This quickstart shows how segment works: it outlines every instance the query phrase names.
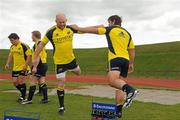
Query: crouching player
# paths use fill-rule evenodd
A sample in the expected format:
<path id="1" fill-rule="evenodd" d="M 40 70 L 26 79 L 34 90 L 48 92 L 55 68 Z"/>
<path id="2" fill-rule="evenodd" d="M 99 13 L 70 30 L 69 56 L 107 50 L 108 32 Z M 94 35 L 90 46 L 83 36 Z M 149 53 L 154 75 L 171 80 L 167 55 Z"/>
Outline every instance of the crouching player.
<path id="1" fill-rule="evenodd" d="M 30 47 L 20 41 L 19 36 L 15 33 L 11 33 L 8 37 L 13 46 L 10 47 L 10 51 L 9 54 L 5 67 L 5 69 L 9 69 L 11 64 L 13 63 L 12 78 L 14 86 L 20 91 L 21 95 L 18 100 L 20 103 L 24 101 L 25 101 L 26 93 L 26 88 L 25 79 L 28 74 L 30 70 L 30 69 L 29 65 L 31 61 L 31 52 Z"/>
<path id="2" fill-rule="evenodd" d="M 43 98 L 41 101 L 42 104 L 48 103 L 47 86 L 45 82 L 46 73 L 48 69 L 47 60 L 46 62 L 47 57 L 47 53 L 46 52 L 45 47 L 44 47 L 39 55 L 38 62 L 38 64 L 36 73 L 32 74 L 30 77 L 30 84 L 29 93 L 27 101 L 25 101 L 21 104 L 32 104 L 32 100 L 36 89 L 36 84 L 37 82 L 40 83 L 40 88 L 42 92 Z M 34 58 L 34 53 L 36 48 L 40 42 L 41 37 L 41 33 L 38 31 L 33 31 L 32 34 L 32 39 L 34 43 L 35 41 L 35 43 L 32 50 L 32 58 Z"/>

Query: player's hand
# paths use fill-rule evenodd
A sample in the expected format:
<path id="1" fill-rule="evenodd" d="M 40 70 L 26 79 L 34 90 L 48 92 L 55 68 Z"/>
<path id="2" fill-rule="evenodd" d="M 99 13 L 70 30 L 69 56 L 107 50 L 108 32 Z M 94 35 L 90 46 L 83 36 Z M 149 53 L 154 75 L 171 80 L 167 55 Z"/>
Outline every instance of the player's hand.
<path id="1" fill-rule="evenodd" d="M 130 63 L 129 66 L 128 74 L 129 73 L 135 72 L 134 71 L 134 63 Z"/>
<path id="2" fill-rule="evenodd" d="M 73 24 L 69 26 L 76 30 L 78 30 L 79 27 L 75 24 Z"/>
<path id="3" fill-rule="evenodd" d="M 32 74 L 35 74 L 37 71 L 37 67 L 35 67 L 33 66 L 32 70 Z"/>
<path id="4" fill-rule="evenodd" d="M 9 64 L 6 64 L 4 68 L 5 68 L 5 70 L 11 69 L 10 68 Z"/>

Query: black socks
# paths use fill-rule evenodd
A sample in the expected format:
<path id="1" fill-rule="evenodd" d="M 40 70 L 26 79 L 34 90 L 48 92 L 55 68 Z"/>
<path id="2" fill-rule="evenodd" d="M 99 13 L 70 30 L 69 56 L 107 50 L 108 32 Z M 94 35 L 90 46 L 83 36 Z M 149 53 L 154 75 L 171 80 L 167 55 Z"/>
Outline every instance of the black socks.
<path id="1" fill-rule="evenodd" d="M 123 105 L 117 105 L 117 113 L 122 112 Z"/>
<path id="2" fill-rule="evenodd" d="M 64 90 L 57 90 L 57 93 L 59 101 L 60 107 L 64 107 L 64 96 L 65 94 Z"/>
<path id="3" fill-rule="evenodd" d="M 122 88 L 123 91 L 127 93 L 125 94 L 128 94 L 134 90 L 134 88 L 127 84 L 125 84 Z"/>
<path id="4" fill-rule="evenodd" d="M 31 101 L 34 95 L 36 88 L 35 84 L 34 86 L 30 86 L 29 92 L 28 101 Z"/>
<path id="5" fill-rule="evenodd" d="M 22 96 L 24 100 L 26 96 L 26 84 L 25 83 L 21 85 L 22 95 Z"/>
<path id="6" fill-rule="evenodd" d="M 26 84 L 25 83 L 17 86 L 15 87 L 21 92 L 21 96 L 24 100 L 26 96 Z"/>
<path id="7" fill-rule="evenodd" d="M 42 99 L 47 100 L 48 99 L 47 92 L 47 85 L 45 84 L 41 84 L 40 87 L 41 87 L 41 91 L 43 95 L 44 98 Z M 29 92 L 28 101 L 31 101 L 33 98 L 36 88 L 35 84 L 34 86 L 30 86 Z"/>
<path id="8" fill-rule="evenodd" d="M 42 92 L 42 88 L 40 83 L 39 85 L 39 92 L 41 95 Z"/>
<path id="9" fill-rule="evenodd" d="M 20 85 L 18 85 L 16 86 L 17 90 L 19 90 L 21 93 Z"/>
<path id="10" fill-rule="evenodd" d="M 42 93 L 44 98 L 42 99 L 47 100 L 48 99 L 47 90 L 47 85 L 46 84 L 42 84 L 40 85 L 41 91 Z"/>

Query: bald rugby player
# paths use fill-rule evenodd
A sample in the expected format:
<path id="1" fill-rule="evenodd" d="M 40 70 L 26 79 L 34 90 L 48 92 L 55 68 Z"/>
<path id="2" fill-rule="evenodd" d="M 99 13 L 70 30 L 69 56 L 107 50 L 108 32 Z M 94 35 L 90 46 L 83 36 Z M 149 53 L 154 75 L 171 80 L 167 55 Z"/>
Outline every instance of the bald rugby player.
<path id="1" fill-rule="evenodd" d="M 53 57 L 56 71 L 56 77 L 58 81 L 57 96 L 58 94 L 59 104 L 59 114 L 62 115 L 63 115 L 65 111 L 64 98 L 65 93 L 64 88 L 65 90 L 66 73 L 67 71 L 71 71 L 77 75 L 79 75 L 81 74 L 81 70 L 79 66 L 76 61 L 73 51 L 73 47 L 72 43 L 73 41 L 73 37 L 74 33 L 78 33 L 78 31 L 74 29 L 67 25 L 66 26 L 67 20 L 66 16 L 62 13 L 56 15 L 56 25 L 50 28 L 46 33 L 44 37 L 37 47 L 37 48 L 34 55 L 33 66 L 32 72 L 35 73 L 37 70 L 38 60 L 39 58 L 38 57 L 40 53 L 43 49 L 46 44 L 50 41 L 53 47 L 54 53 Z"/>

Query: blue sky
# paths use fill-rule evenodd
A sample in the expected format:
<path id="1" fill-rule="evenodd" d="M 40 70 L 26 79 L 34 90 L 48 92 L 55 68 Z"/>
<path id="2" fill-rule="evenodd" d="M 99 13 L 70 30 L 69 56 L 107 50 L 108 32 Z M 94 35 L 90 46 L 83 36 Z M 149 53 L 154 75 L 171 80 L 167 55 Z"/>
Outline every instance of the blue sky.
<path id="1" fill-rule="evenodd" d="M 31 31 L 36 30 L 40 30 L 44 36 L 45 31 L 56 23 L 54 22 L 56 13 L 62 12 L 66 14 L 68 19 L 68 24 L 77 24 L 81 26 L 95 25 L 102 24 L 107 25 L 107 19 L 110 15 L 115 14 L 122 16 L 123 20 L 123 27 L 125 28 L 131 33 L 136 45 L 156 43 L 175 41 L 180 40 L 180 15 L 179 17 L 180 9 L 180 0 L 117 0 L 0 0 L 0 17 L 1 15 L 0 24 L 0 49 L 10 47 L 10 43 L 7 37 L 11 32 L 15 32 L 19 34 L 22 41 L 32 46 L 33 44 L 31 41 Z M 85 35 L 75 35 L 73 44 L 74 48 L 88 48 L 105 47 L 107 46 L 105 36 L 100 36 L 87 34 Z M 51 44 L 47 44 L 47 48 L 52 48 Z"/>

